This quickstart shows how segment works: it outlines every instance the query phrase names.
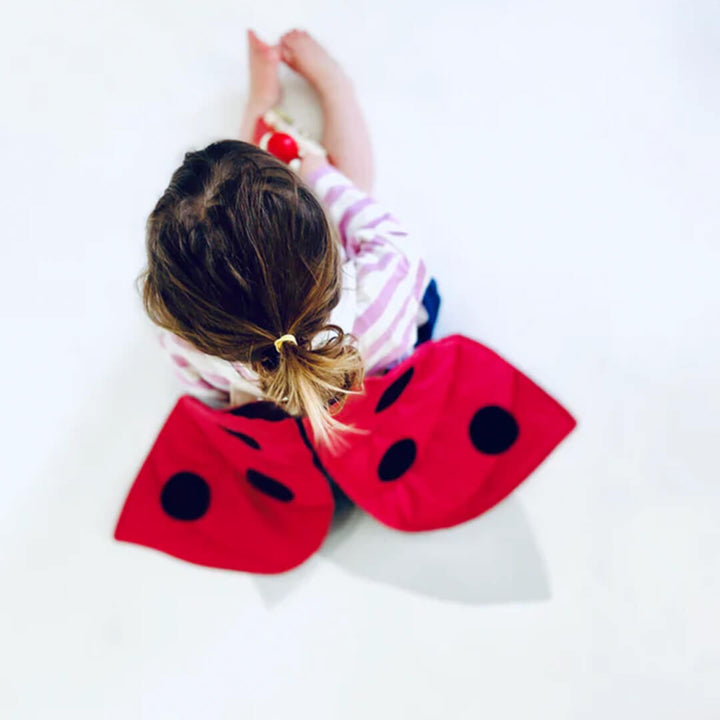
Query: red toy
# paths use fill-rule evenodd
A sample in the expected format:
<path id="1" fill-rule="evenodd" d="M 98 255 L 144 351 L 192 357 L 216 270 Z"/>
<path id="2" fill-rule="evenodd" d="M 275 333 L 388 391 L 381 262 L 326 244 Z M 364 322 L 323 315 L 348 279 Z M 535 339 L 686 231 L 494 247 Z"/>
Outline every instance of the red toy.
<path id="1" fill-rule="evenodd" d="M 324 148 L 310 138 L 297 127 L 291 118 L 277 108 L 268 111 L 262 116 L 258 118 L 254 129 L 253 142 L 276 157 L 296 171 L 299 169 L 302 158 L 308 153 L 323 155 L 330 159 Z"/>
<path id="2" fill-rule="evenodd" d="M 412 356 L 384 376 L 367 378 L 364 394 L 350 397 L 337 419 L 369 432 L 348 435 L 349 443 L 336 454 L 315 445 L 308 421 L 291 418 L 275 405 L 262 402 L 216 411 L 190 395 L 181 397 L 167 419 L 128 496 L 115 530 L 115 539 L 152 547 L 193 563 L 255 573 L 277 573 L 291 569 L 306 560 L 321 545 L 329 529 L 334 509 L 330 480 L 334 481 L 358 506 L 388 526 L 405 531 L 421 531 L 453 526 L 484 513 L 518 486 L 575 427 L 575 420 L 564 408 L 527 377 L 485 346 L 459 335 L 420 345 Z"/>

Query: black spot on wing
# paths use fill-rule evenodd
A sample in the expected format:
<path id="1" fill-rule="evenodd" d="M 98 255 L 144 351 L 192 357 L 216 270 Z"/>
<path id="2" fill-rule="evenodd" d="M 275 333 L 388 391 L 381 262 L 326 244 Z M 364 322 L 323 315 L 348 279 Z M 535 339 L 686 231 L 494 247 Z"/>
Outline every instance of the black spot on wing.
<path id="1" fill-rule="evenodd" d="M 257 440 L 248 435 L 244 433 L 232 430 L 227 428 L 222 428 L 227 432 L 240 440 L 250 447 L 254 449 L 260 449 L 260 445 Z"/>
<path id="2" fill-rule="evenodd" d="M 379 413 L 391 406 L 398 399 L 409 383 L 413 376 L 414 372 L 414 368 L 410 367 L 406 372 L 401 375 L 385 390 L 380 398 L 374 412 Z"/>
<path id="3" fill-rule="evenodd" d="M 231 409 L 226 411 L 235 416 L 251 419 L 260 419 L 272 422 L 276 422 L 284 420 L 290 417 L 283 409 L 274 403 L 266 401 L 248 403 Z"/>
<path id="4" fill-rule="evenodd" d="M 392 481 L 397 479 L 403 475 L 412 465 L 415 460 L 417 452 L 417 448 L 415 442 L 410 439 L 404 439 L 393 444 L 385 453 L 378 467 L 378 475 L 381 481 Z"/>
<path id="5" fill-rule="evenodd" d="M 292 490 L 280 482 L 258 471 L 252 469 L 248 469 L 246 474 L 247 480 L 251 485 L 259 491 L 281 502 L 291 502 L 294 498 L 294 494 Z"/>
<path id="6" fill-rule="evenodd" d="M 210 503 L 210 488 L 207 482 L 200 476 L 191 472 L 180 472 L 173 475 L 164 485 L 161 493 L 160 500 L 164 512 L 171 517 L 178 520 L 191 521 L 201 518 L 208 510 Z"/>
<path id="7" fill-rule="evenodd" d="M 494 405 L 482 407 L 473 417 L 469 427 L 471 440 L 476 449 L 485 454 L 493 455 L 500 454 L 508 450 L 515 442 L 519 434 L 518 424 L 512 414 L 503 408 Z"/>

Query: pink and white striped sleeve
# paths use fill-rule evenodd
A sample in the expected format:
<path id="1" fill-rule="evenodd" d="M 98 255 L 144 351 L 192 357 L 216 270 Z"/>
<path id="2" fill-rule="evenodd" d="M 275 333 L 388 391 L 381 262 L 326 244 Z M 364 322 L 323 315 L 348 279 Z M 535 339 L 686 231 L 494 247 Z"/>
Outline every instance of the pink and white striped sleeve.
<path id="1" fill-rule="evenodd" d="M 230 400 L 229 390 L 225 390 L 210 382 L 205 378 L 197 366 L 193 363 L 192 354 L 197 351 L 187 346 L 183 340 L 165 329 L 161 329 L 156 332 L 158 341 L 168 354 L 176 377 L 180 380 L 184 389 L 190 394 L 210 405 L 220 407 L 227 405 Z"/>
<path id="2" fill-rule="evenodd" d="M 350 179 L 328 164 L 309 175 L 307 181 L 326 208 L 329 215 L 338 228 L 346 255 L 355 264 L 357 283 L 357 311 L 352 332 L 358 339 L 360 351 L 365 361 L 368 374 L 376 374 L 396 364 L 411 352 L 417 339 L 418 318 L 422 316 L 422 298 L 430 279 L 424 261 L 419 257 L 411 240 L 393 215 L 374 199 L 355 186 Z"/>
<path id="3" fill-rule="evenodd" d="M 180 380 L 187 393 L 194 396 L 215 409 L 224 409 L 263 399 L 263 394 L 259 385 L 259 379 L 256 373 L 240 362 L 231 362 L 221 358 L 203 353 L 173 333 L 165 329 L 158 329 L 157 339 L 169 356 L 175 374 Z"/>

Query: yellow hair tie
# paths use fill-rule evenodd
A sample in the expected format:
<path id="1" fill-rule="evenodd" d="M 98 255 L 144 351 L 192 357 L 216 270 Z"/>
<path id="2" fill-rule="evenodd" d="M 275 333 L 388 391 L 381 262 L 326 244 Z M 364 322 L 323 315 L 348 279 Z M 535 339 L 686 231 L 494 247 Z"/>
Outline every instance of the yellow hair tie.
<path id="1" fill-rule="evenodd" d="M 285 334 L 274 341 L 274 346 L 278 353 L 280 353 L 282 345 L 286 342 L 290 342 L 297 346 L 297 342 L 295 336 L 291 334 Z"/>

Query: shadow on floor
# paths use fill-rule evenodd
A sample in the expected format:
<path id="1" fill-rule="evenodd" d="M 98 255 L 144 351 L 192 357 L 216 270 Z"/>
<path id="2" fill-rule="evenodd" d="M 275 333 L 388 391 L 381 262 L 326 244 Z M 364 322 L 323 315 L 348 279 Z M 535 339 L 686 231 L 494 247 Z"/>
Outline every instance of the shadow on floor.
<path id="1" fill-rule="evenodd" d="M 486 604 L 548 600 L 550 594 L 545 565 L 520 502 L 512 495 L 477 519 L 453 528 L 423 533 L 406 533 L 386 528 L 358 509 L 351 509 L 337 516 L 329 537 L 315 556 L 294 571 L 275 576 L 256 576 L 252 579 L 267 607 L 274 607 L 310 578 L 320 562 L 329 562 L 353 576 L 434 598 L 468 604 Z M 57 473 L 60 466 L 67 471 L 62 475 L 70 480 L 43 489 L 44 503 L 64 509 L 63 524 L 81 508 L 93 518 L 87 531 L 102 530 L 109 541 L 123 499 L 162 422 L 174 402 L 167 400 L 178 388 L 147 327 L 136 340 L 132 352 L 109 371 L 107 380 L 90 392 L 84 402 L 78 402 L 66 424 L 72 429 L 71 438 L 50 453 L 48 472 Z"/>
<path id="2" fill-rule="evenodd" d="M 511 496 L 487 513 L 476 519 L 448 529 L 418 533 L 399 532 L 382 525 L 360 510 L 350 510 L 339 518 L 318 554 L 352 575 L 433 598 L 474 605 L 548 600 L 551 594 L 543 560 L 524 512 L 519 502 Z M 314 564 L 310 562 L 295 570 L 281 575 L 257 577 L 255 583 L 267 607 L 274 607 L 311 576 Z"/>

